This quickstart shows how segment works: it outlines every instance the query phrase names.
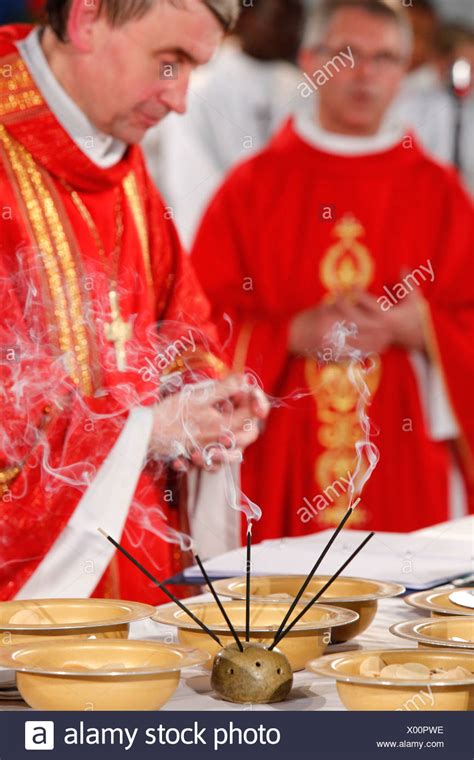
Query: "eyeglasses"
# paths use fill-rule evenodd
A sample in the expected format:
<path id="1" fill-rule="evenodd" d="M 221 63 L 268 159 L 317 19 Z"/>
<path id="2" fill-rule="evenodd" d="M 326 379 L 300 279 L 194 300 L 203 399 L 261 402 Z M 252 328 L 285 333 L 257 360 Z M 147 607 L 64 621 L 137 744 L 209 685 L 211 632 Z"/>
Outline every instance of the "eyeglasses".
<path id="1" fill-rule="evenodd" d="M 406 57 L 387 50 L 382 50 L 370 55 L 363 52 L 349 45 L 343 49 L 346 57 L 349 55 L 345 51 L 350 51 L 350 55 L 353 61 L 353 68 L 364 63 L 369 63 L 378 68 L 384 70 L 396 68 L 402 66 L 406 61 Z M 341 50 L 334 50 L 324 46 L 320 46 L 316 51 L 324 54 L 331 60 L 341 55 Z"/>

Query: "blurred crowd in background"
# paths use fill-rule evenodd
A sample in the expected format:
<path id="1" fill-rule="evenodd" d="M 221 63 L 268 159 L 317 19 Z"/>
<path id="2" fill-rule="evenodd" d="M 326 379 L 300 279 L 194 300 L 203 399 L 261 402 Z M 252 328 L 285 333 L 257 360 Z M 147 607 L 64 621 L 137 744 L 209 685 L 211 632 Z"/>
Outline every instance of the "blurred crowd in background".
<path id="1" fill-rule="evenodd" d="M 0 23 L 4 24 L 8 23 L 35 20 L 40 17 L 45 0 L 1 0 L 0 9 Z"/>
<path id="2" fill-rule="evenodd" d="M 254 0 L 245 4 L 237 29 L 227 40 L 214 60 L 206 67 L 195 73 L 188 97 L 188 109 L 185 116 L 172 114 L 146 136 L 144 145 L 151 174 L 172 211 L 185 246 L 191 247 L 203 215 L 210 201 L 233 165 L 259 151 L 269 140 L 286 117 L 307 108 L 315 113 L 315 96 L 306 100 L 300 96 L 302 74 L 297 65 L 299 48 L 303 39 L 305 13 L 319 0 Z M 474 193 L 474 90 L 472 76 L 474 65 L 474 24 L 472 0 L 451 0 L 447 3 L 431 0 L 399 0 L 406 9 L 412 24 L 414 41 L 412 58 L 403 87 L 388 116 L 390 122 L 397 121 L 408 132 L 413 131 L 425 149 L 438 160 L 457 166 L 467 188 Z"/>
<path id="3" fill-rule="evenodd" d="M 310 104 L 302 102 L 297 89 L 302 74 L 297 67 L 297 51 L 303 35 L 305 11 L 319 0 L 253 0 L 245 3 L 238 27 L 227 40 L 220 53 L 208 66 L 196 73 L 189 95 L 188 112 L 185 117 L 172 115 L 147 135 L 145 147 L 151 172 L 166 201 L 173 209 L 176 222 L 186 246 L 191 246 L 202 215 L 209 201 L 231 167 L 238 161 L 249 157 L 267 142 L 287 115 Z M 474 11 L 472 0 L 399 0 L 407 9 L 413 26 L 414 46 L 410 69 L 403 88 L 391 114 L 413 130 L 427 151 L 439 159 L 457 166 L 468 188 L 474 193 L 474 89 L 472 77 L 474 66 Z M 0 23 L 41 19 L 44 0 L 0 0 Z"/>

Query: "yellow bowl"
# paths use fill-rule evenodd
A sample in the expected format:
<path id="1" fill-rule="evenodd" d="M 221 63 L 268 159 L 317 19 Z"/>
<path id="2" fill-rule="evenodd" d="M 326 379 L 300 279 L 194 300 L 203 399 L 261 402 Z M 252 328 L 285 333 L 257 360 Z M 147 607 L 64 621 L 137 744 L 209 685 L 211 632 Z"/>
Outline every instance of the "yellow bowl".
<path id="1" fill-rule="evenodd" d="M 0 602 L 0 648 L 10 645 L 53 638 L 121 638 L 125 640 L 128 636 L 130 623 L 151 617 L 156 609 L 152 606 L 140 603 L 106 599 L 39 599 Z"/>
<path id="2" fill-rule="evenodd" d="M 302 670 L 310 657 L 320 656 L 331 642 L 332 629 L 354 622 L 357 618 L 357 613 L 339 608 L 320 605 L 314 605 L 278 645 L 278 649 L 285 654 L 294 670 Z M 179 640 L 182 645 L 200 649 L 214 657 L 220 649 L 219 645 L 212 639 L 179 608 L 174 603 L 158 608 L 152 619 L 157 622 L 178 627 Z M 252 642 L 270 645 L 289 607 L 288 602 L 261 602 L 251 604 L 250 623 L 250 637 Z M 235 641 L 218 607 L 215 602 L 188 604 L 188 608 L 218 636 L 224 647 Z M 239 636 L 243 641 L 245 632 L 245 603 L 240 601 L 228 601 L 223 604 Z M 298 605 L 289 622 L 303 609 L 304 605 Z"/>
<path id="3" fill-rule="evenodd" d="M 459 616 L 466 616 L 470 617 L 474 616 L 474 610 L 454 603 L 449 598 L 452 593 L 464 591 L 472 593 L 472 588 L 456 588 L 451 586 L 448 588 L 440 588 L 427 591 L 419 592 L 407 596 L 404 600 L 408 605 L 424 612 L 430 612 L 433 617 L 450 615 Z"/>
<path id="4" fill-rule="evenodd" d="M 341 643 L 349 640 L 365 631 L 371 624 L 376 614 L 379 600 L 400 595 L 405 591 L 403 585 L 353 577 L 338 577 L 321 599 L 321 603 L 354 611 L 359 615 L 355 622 L 334 629 L 333 643 Z M 274 575 L 270 576 L 253 577 L 251 581 L 251 598 L 255 602 L 285 600 L 290 603 L 295 597 L 306 579 L 304 575 Z M 245 599 L 246 578 L 232 578 L 214 582 L 214 587 L 219 595 L 237 599 Z M 313 597 L 332 576 L 319 575 L 311 580 L 301 600 L 306 602 Z"/>
<path id="5" fill-rule="evenodd" d="M 0 666 L 15 670 L 17 674 L 17 685 L 21 695 L 30 707 L 37 710 L 158 710 L 169 700 L 177 687 L 182 669 L 201 665 L 208 657 L 201 651 L 192 651 L 154 641 L 108 640 L 97 640 L 53 641 L 32 642 L 21 647 L 8 647 L 0 650 Z"/>
<path id="6" fill-rule="evenodd" d="M 438 647 L 474 650 L 474 617 L 466 616 L 443 616 L 443 618 L 429 619 L 424 618 L 412 621 L 406 621 L 395 624 L 388 630 L 398 637 L 418 642 L 418 647 Z"/>
<path id="7" fill-rule="evenodd" d="M 348 710 L 369 711 L 464 711 L 474 708 L 474 653 L 456 650 L 418 649 L 379 650 L 374 651 L 366 650 L 326 656 L 307 664 L 307 668 L 320 676 L 335 678 L 340 699 Z M 410 681 L 390 678 L 376 679 L 360 675 L 360 666 L 363 660 L 372 654 L 381 656 L 387 664 L 419 663 L 431 668 L 443 668 L 450 669 L 461 665 L 473 674 L 471 679 L 452 681 L 443 681 L 441 676 L 429 681 L 416 680 Z"/>

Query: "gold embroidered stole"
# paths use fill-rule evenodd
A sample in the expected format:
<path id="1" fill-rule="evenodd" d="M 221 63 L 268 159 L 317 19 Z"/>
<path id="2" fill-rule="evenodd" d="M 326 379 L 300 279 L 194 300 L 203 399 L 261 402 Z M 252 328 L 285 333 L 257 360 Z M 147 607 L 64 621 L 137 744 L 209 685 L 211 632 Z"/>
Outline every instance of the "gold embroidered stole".
<path id="1" fill-rule="evenodd" d="M 314 359 L 307 359 L 305 365 L 306 380 L 314 396 L 318 426 L 318 443 L 323 448 L 314 465 L 314 478 L 318 495 L 315 502 L 316 522 L 326 528 L 335 526 L 340 522 L 349 505 L 349 496 L 346 487 L 340 487 L 354 470 L 356 463 L 355 444 L 363 437 L 357 409 L 359 395 L 349 377 L 348 365 L 330 362 L 321 366 Z M 335 225 L 334 234 L 339 240 L 327 250 L 320 264 L 320 279 L 327 292 L 326 300 L 332 299 L 336 293 L 348 293 L 355 288 L 365 289 L 371 284 L 374 274 L 374 262 L 370 252 L 359 239 L 365 231 L 361 223 L 352 216 L 346 216 Z M 375 393 L 380 384 L 381 372 L 380 360 L 365 378 L 371 394 Z M 352 527 L 362 527 L 368 517 L 361 504 L 355 511 L 351 520 Z M 318 498 L 322 505 L 329 503 L 328 508 L 317 509 Z"/>
<path id="2" fill-rule="evenodd" d="M 37 249 L 47 281 L 48 294 L 51 302 L 58 339 L 58 349 L 67 359 L 70 376 L 84 394 L 90 396 L 95 386 L 91 364 L 91 358 L 97 348 L 90 342 L 94 339 L 83 322 L 85 310 L 85 294 L 81 292 L 80 261 L 79 247 L 69 225 L 63 208 L 50 177 L 35 161 L 32 155 L 18 142 L 11 137 L 4 125 L 0 124 L 0 146 L 3 160 L 9 176 L 14 182 L 17 198 L 32 242 Z M 123 181 L 124 190 L 140 242 L 148 286 L 153 287 L 146 214 L 141 200 L 135 175 L 132 171 Z"/>

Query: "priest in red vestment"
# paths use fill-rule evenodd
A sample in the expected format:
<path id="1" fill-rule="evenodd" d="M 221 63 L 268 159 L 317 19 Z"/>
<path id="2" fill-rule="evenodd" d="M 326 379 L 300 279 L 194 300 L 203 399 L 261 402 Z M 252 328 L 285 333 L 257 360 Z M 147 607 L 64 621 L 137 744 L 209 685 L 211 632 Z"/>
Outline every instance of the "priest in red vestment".
<path id="1" fill-rule="evenodd" d="M 235 368 L 251 367 L 275 401 L 263 437 L 247 451 L 243 475 L 244 490 L 263 510 L 262 520 L 254 526 L 255 540 L 310 533 L 338 524 L 367 468 L 366 452 L 378 447 L 381 458 L 350 521 L 351 528 L 409 532 L 466 513 L 473 480 L 474 410 L 471 387 L 474 377 L 474 287 L 472 277 L 473 210 L 456 174 L 428 158 L 409 133 L 384 118 L 401 82 L 410 53 L 409 27 L 399 3 L 390 1 L 340 0 L 324 3 L 309 22 L 303 51 L 300 96 L 314 100 L 310 116 L 289 121 L 263 152 L 234 170 L 214 199 L 202 223 L 192 259 L 230 346 Z M 356 332 L 348 342 L 366 361 L 358 370 L 368 402 L 363 404 L 347 360 L 348 353 L 329 337 L 337 324 Z M 358 482 L 354 483 L 357 442 L 366 442 L 360 414 L 364 407 L 371 419 L 370 450 L 365 447 Z"/>
<path id="2" fill-rule="evenodd" d="M 180 569 L 187 544 L 182 471 L 191 465 L 209 469 L 218 466 L 226 446 L 235 457 L 255 438 L 262 407 L 256 395 L 241 379 L 230 377 L 217 352 L 208 306 L 163 205 L 148 176 L 138 143 L 149 126 L 173 111 L 183 111 L 190 70 L 209 59 L 237 12 L 236 0 L 190 0 L 185 4 L 139 2 L 127 7 L 117 0 L 105 0 L 99 9 L 81 0 L 48 0 L 49 25 L 44 28 L 8 27 L 0 29 L 0 189 L 1 205 L 0 298 L 0 600 L 16 597 L 109 595 L 155 602 L 165 597 L 96 532 L 101 525 L 163 579 Z"/>

